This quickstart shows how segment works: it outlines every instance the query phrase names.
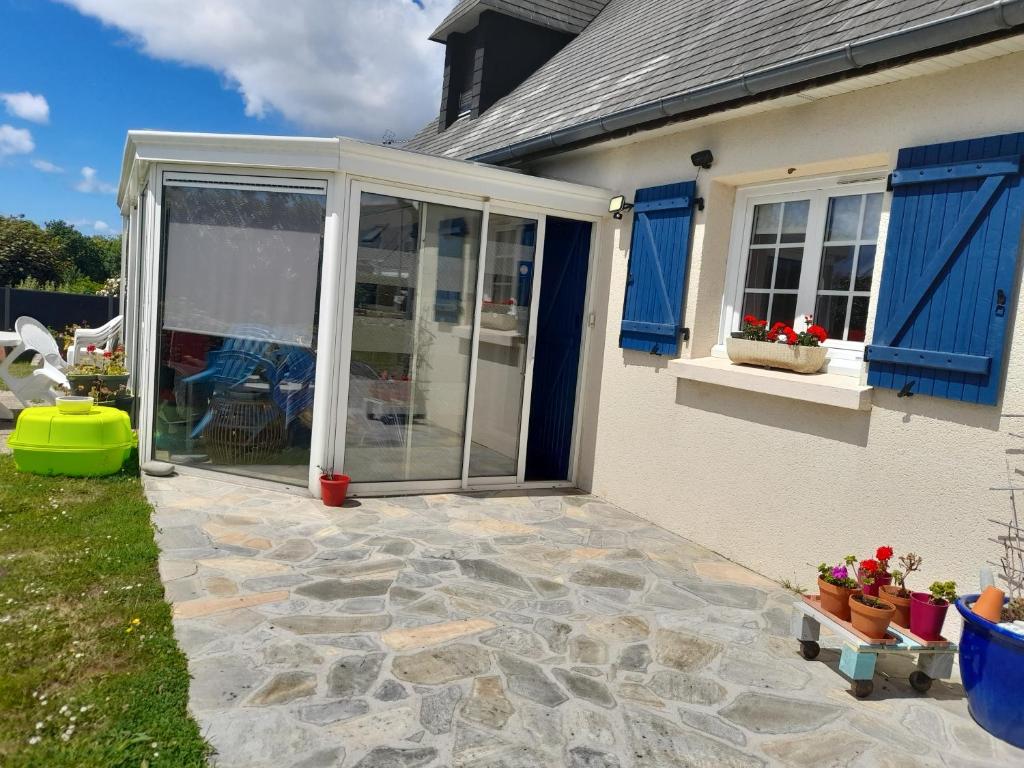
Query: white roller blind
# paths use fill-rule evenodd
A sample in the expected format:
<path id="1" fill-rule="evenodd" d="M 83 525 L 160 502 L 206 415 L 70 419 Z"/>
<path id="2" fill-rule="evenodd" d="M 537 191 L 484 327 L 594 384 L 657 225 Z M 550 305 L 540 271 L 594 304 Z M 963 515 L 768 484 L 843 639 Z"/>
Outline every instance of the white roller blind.
<path id="1" fill-rule="evenodd" d="M 205 186 L 165 186 L 163 204 L 166 215 L 163 325 L 165 329 L 228 337 L 257 338 L 309 347 L 313 340 L 326 199 L 324 195 L 282 190 L 221 188 Z"/>

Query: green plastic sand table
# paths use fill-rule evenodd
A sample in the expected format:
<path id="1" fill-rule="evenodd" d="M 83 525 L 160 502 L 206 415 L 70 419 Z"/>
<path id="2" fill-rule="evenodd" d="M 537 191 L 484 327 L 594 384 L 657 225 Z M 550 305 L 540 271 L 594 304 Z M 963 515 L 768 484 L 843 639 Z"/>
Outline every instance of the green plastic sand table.
<path id="1" fill-rule="evenodd" d="M 8 441 L 18 470 L 41 475 L 98 476 L 118 473 L 136 443 L 127 412 L 112 407 L 94 406 L 87 413 L 75 414 L 63 413 L 55 406 L 26 408 L 19 416 L 15 429 Z"/>

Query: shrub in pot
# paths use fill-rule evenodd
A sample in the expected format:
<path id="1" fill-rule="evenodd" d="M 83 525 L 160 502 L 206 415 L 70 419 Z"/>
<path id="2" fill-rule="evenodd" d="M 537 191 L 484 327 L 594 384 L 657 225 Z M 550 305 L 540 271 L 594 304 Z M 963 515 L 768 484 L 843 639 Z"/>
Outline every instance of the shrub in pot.
<path id="1" fill-rule="evenodd" d="M 858 588 L 857 583 L 849 574 L 849 569 L 857 559 L 853 555 L 849 555 L 844 558 L 843 563 L 832 566 L 823 563 L 818 566 L 819 575 L 818 580 L 819 592 L 822 609 L 845 621 L 849 621 L 851 616 L 849 602 L 850 597 Z"/>
<path id="2" fill-rule="evenodd" d="M 910 631 L 925 640 L 936 640 L 941 638 L 941 632 L 949 604 L 957 599 L 955 582 L 934 582 L 929 588 L 929 592 L 911 592 Z"/>
<path id="3" fill-rule="evenodd" d="M 870 638 L 881 639 L 886 637 L 887 630 L 895 611 L 894 607 L 889 603 L 883 600 L 863 594 L 855 593 L 849 599 L 853 627 Z"/>
<path id="4" fill-rule="evenodd" d="M 886 546 L 877 548 L 875 558 L 861 561 L 858 568 L 858 580 L 864 594 L 869 596 L 878 597 L 880 587 L 891 584 L 892 576 L 889 571 L 889 561 L 893 554 L 893 548 Z"/>
<path id="5" fill-rule="evenodd" d="M 902 569 L 894 569 L 891 573 L 894 584 L 880 586 L 880 596 L 894 606 L 895 612 L 892 623 L 905 628 L 910 628 L 910 618 L 911 593 L 906 587 L 905 580 L 910 573 L 919 570 L 923 559 L 911 552 L 898 558 Z"/>

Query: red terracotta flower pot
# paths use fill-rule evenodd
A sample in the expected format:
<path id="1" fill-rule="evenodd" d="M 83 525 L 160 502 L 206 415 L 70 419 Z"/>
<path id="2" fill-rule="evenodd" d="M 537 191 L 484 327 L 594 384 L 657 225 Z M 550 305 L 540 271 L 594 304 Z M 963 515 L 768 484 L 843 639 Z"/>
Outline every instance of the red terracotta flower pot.
<path id="1" fill-rule="evenodd" d="M 343 505 L 346 499 L 347 491 L 350 481 L 350 477 L 342 474 L 337 474 L 329 475 L 323 474 L 320 479 L 322 500 L 326 507 L 339 507 Z"/>
<path id="2" fill-rule="evenodd" d="M 821 608 L 825 611 L 844 621 L 849 621 L 851 616 L 849 605 L 849 598 L 856 590 L 831 584 L 819 577 L 818 582 Z"/>
<path id="3" fill-rule="evenodd" d="M 893 605 L 895 612 L 892 619 L 892 623 L 903 628 L 909 628 L 910 622 L 910 613 L 911 597 L 901 597 L 899 594 L 900 587 L 892 585 L 885 585 L 881 587 L 881 597 L 887 602 Z"/>
<path id="4" fill-rule="evenodd" d="M 936 640 L 941 638 L 941 633 L 949 603 L 942 599 L 937 603 L 931 602 L 931 594 L 924 592 L 913 592 L 911 596 L 910 629 L 912 633 L 926 640 Z"/>
<path id="5" fill-rule="evenodd" d="M 888 585 L 892 584 L 892 576 L 888 573 L 875 573 L 871 584 L 864 583 L 866 574 L 864 570 L 859 568 L 858 571 L 858 582 L 861 586 L 864 594 L 875 597 L 879 596 L 879 588 Z"/>
<path id="6" fill-rule="evenodd" d="M 849 602 L 851 613 L 851 620 L 854 628 L 869 637 L 879 639 L 884 638 L 895 610 L 890 603 L 875 599 L 884 607 L 876 607 L 867 604 L 858 599 L 862 596 L 854 594 L 850 597 Z"/>

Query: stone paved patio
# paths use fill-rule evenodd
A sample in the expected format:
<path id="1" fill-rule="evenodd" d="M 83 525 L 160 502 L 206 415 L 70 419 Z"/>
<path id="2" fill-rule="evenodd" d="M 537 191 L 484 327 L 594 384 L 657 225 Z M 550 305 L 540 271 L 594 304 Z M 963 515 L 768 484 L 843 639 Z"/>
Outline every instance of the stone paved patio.
<path id="1" fill-rule="evenodd" d="M 407 766 L 588 768 L 686 766 L 969 766 L 1024 765 L 1024 754 L 994 740 L 970 720 L 959 684 L 937 682 L 925 697 L 906 683 L 909 662 L 882 663 L 871 700 L 855 700 L 837 671 L 838 653 L 826 646 L 816 662 L 803 661 L 789 633 L 791 595 L 763 578 L 591 496 L 566 494 L 443 495 L 363 500 L 349 508 L 333 511 L 310 499 L 197 477 L 147 478 L 147 492 L 157 508 L 162 575 L 174 606 L 176 633 L 191 662 L 191 706 L 222 766 L 401 768 Z"/>

